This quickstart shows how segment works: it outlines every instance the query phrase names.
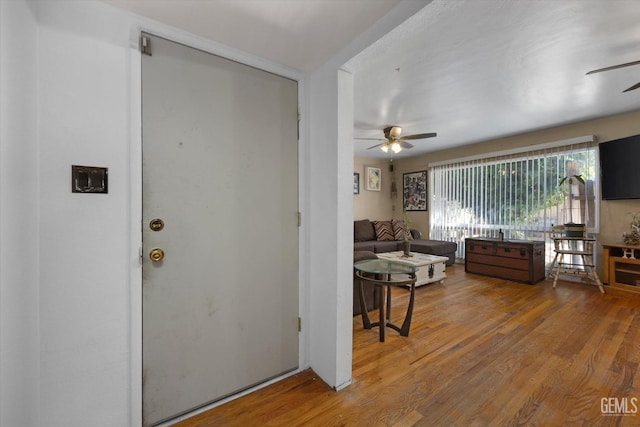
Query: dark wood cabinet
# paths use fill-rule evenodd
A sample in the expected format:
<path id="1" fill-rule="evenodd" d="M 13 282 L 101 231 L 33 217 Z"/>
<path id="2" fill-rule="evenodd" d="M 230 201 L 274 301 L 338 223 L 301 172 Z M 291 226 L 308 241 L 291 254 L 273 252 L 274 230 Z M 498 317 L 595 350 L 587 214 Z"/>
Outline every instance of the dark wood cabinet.
<path id="1" fill-rule="evenodd" d="M 465 272 L 473 273 L 531 284 L 537 283 L 545 278 L 545 242 L 538 241 L 503 240 L 488 238 L 466 238 L 465 243 Z"/>

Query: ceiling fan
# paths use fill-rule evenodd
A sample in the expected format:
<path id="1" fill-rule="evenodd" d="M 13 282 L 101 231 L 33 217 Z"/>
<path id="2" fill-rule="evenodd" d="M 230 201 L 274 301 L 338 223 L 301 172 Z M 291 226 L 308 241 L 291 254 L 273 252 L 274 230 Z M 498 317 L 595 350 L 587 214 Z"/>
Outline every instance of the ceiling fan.
<path id="1" fill-rule="evenodd" d="M 383 129 L 385 139 L 377 138 L 355 138 L 353 139 L 383 141 L 381 143 L 368 148 L 369 149 L 380 147 L 380 149 L 386 153 L 391 149 L 395 153 L 399 153 L 403 148 L 410 149 L 414 145 L 406 141 L 410 140 L 423 139 L 437 136 L 437 133 L 426 133 L 402 136 L 400 136 L 402 132 L 402 128 L 398 126 L 389 126 Z"/>
<path id="2" fill-rule="evenodd" d="M 629 66 L 640 65 L 640 61 L 632 61 L 634 62 L 625 63 L 594 70 L 587 72 L 586 75 L 612 70 L 627 67 Z M 640 83 L 638 83 L 623 91 L 623 93 L 626 92 L 634 90 L 640 88 Z"/>

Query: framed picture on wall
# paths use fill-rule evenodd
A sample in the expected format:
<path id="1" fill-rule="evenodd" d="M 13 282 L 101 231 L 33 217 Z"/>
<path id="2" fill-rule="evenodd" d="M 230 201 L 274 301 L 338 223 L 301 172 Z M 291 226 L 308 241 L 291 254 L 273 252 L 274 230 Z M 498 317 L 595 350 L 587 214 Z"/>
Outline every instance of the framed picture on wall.
<path id="1" fill-rule="evenodd" d="M 415 172 L 403 174 L 403 208 L 407 211 L 427 211 L 427 171 L 418 171 L 420 172 Z"/>
<path id="2" fill-rule="evenodd" d="M 381 169 L 376 167 L 366 166 L 367 177 L 366 175 L 367 183 L 367 190 L 372 191 L 381 191 Z"/>
<path id="3" fill-rule="evenodd" d="M 356 172 L 354 172 L 353 191 L 354 194 L 359 194 L 360 192 L 360 174 Z"/>

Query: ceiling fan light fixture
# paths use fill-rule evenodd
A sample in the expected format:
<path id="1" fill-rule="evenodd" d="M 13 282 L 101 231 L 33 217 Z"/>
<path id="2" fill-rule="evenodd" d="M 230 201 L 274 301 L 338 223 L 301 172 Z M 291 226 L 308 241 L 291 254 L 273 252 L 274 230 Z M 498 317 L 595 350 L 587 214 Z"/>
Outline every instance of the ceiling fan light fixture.
<path id="1" fill-rule="evenodd" d="M 394 139 L 398 138 L 402 132 L 402 128 L 398 126 L 392 126 L 389 131 L 389 136 L 390 136 Z"/>
<path id="2" fill-rule="evenodd" d="M 401 137 L 400 136 L 402 129 L 398 126 L 388 126 L 383 129 L 385 139 L 365 137 L 355 137 L 356 140 L 368 140 L 383 141 L 366 149 L 371 149 L 380 148 L 385 154 L 391 149 L 393 153 L 400 153 L 404 148 L 409 149 L 415 146 L 406 140 L 412 140 L 430 138 L 438 135 L 435 133 L 425 133 L 408 135 Z"/>

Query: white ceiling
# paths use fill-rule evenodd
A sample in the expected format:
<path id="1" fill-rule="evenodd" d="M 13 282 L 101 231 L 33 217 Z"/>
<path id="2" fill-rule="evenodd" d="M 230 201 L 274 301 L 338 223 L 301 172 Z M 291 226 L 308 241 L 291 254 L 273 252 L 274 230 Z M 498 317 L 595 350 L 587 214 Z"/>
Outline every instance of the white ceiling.
<path id="1" fill-rule="evenodd" d="M 301 71 L 312 71 L 325 62 L 394 7 L 401 0 L 102 0 L 110 4 L 240 50 Z"/>
<path id="2" fill-rule="evenodd" d="M 349 62 L 346 66 L 355 72 L 355 137 L 382 138 L 382 128 L 388 125 L 400 125 L 404 134 L 438 132 L 438 137 L 414 141 L 415 148 L 393 155 L 398 158 L 640 109 L 640 89 L 626 93 L 621 92 L 640 81 L 640 65 L 586 76 L 587 71 L 612 65 L 640 60 L 640 0 L 434 0 L 410 19 Z M 286 66 L 304 71 L 311 71 L 330 58 L 397 4 L 397 0 L 106 0 L 112 4 Z M 389 158 L 381 150 L 365 150 L 377 142 L 356 140 L 353 151 L 359 156 Z"/>
<path id="3" fill-rule="evenodd" d="M 400 152 L 401 156 L 438 150 L 634 110 L 640 109 L 640 89 L 625 93 L 621 92 L 640 81 L 640 65 L 586 76 L 587 71 L 612 65 L 640 60 L 640 0 L 461 0 L 435 0 L 378 43 L 353 61 L 359 70 L 355 75 L 355 137 L 381 136 L 384 125 L 396 124 L 403 127 L 403 134 L 438 132 L 437 138 L 412 141 L 416 148 Z M 367 151 L 371 141 L 354 141 L 356 154 L 366 156 L 373 152 L 380 158 L 389 158 L 378 149 Z"/>

